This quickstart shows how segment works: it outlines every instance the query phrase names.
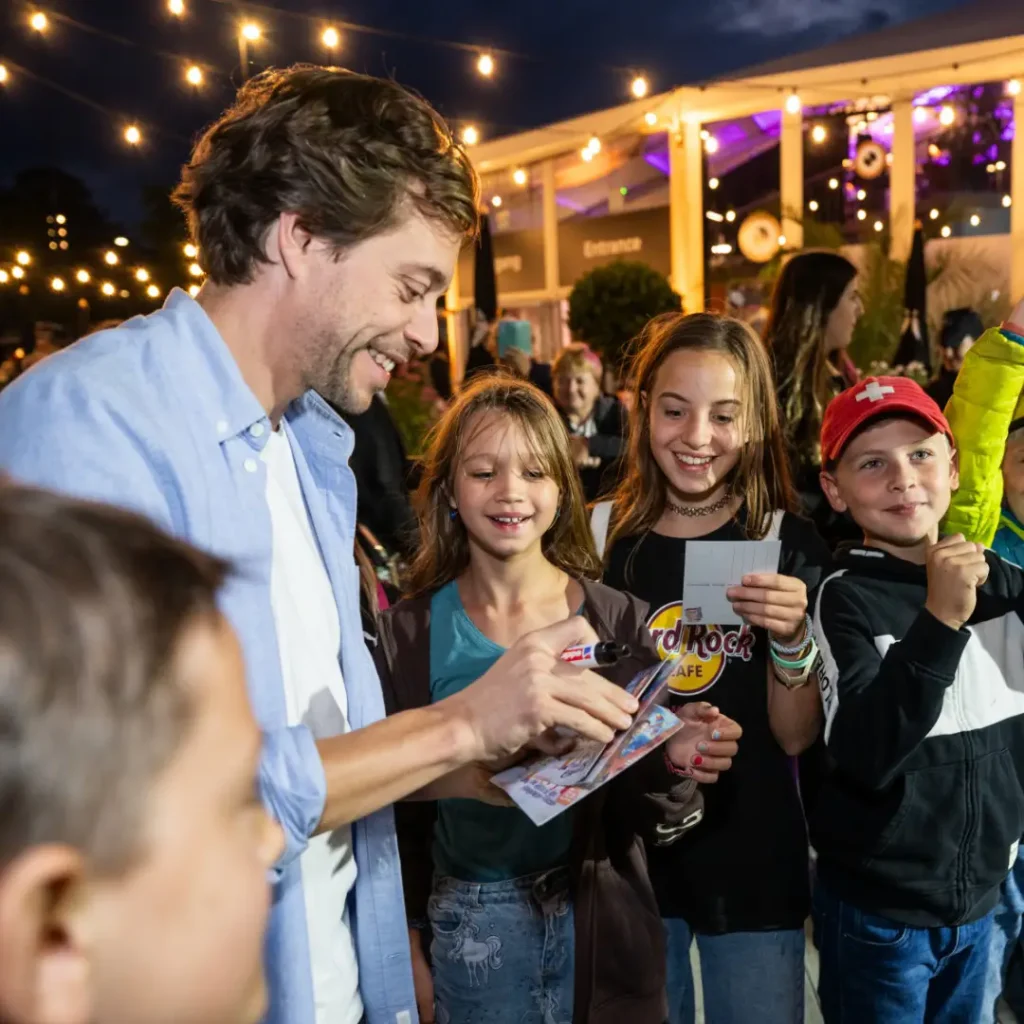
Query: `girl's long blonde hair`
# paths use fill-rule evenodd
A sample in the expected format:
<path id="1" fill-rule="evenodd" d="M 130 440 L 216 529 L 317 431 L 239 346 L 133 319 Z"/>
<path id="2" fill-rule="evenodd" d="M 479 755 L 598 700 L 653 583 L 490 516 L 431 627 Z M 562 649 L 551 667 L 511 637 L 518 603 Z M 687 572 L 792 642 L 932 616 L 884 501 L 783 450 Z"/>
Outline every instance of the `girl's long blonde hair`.
<path id="1" fill-rule="evenodd" d="M 625 471 L 615 492 L 607 552 L 617 538 L 650 532 L 665 510 L 666 480 L 651 451 L 650 406 L 657 375 L 667 358 L 675 352 L 687 350 L 716 352 L 726 357 L 735 368 L 739 382 L 742 412 L 739 427 L 747 439 L 729 485 L 733 493 L 741 496 L 746 510 L 746 533 L 753 539 L 762 539 L 769 530 L 775 510 L 793 508 L 793 497 L 770 364 L 765 348 L 749 326 L 736 319 L 709 314 L 666 313 L 651 320 L 635 341 L 630 373 L 633 395 L 630 413 L 629 445 Z"/>
<path id="2" fill-rule="evenodd" d="M 579 478 L 572 458 L 565 426 L 552 403 L 538 388 L 525 381 L 500 372 L 477 377 L 462 390 L 430 434 L 423 462 L 423 473 L 416 497 L 420 546 L 410 572 L 411 595 L 431 594 L 463 573 L 469 564 L 469 541 L 462 519 L 451 515 L 451 502 L 457 470 L 472 434 L 471 421 L 479 414 L 496 413 L 506 417 L 521 428 L 546 475 L 553 479 L 559 490 L 558 512 L 541 545 L 545 558 L 574 579 L 599 579 L 602 566 L 594 546 Z"/>

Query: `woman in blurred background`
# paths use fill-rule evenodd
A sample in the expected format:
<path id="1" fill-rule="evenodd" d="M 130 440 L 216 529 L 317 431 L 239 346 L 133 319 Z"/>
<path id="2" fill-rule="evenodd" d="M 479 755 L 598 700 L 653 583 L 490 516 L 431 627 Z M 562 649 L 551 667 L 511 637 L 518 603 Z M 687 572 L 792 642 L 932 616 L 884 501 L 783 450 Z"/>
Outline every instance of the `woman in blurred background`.
<path id="1" fill-rule="evenodd" d="M 794 257 L 784 266 L 775 289 L 765 338 L 773 363 L 782 421 L 789 450 L 793 480 L 805 514 L 812 518 L 829 546 L 856 535 L 851 525 L 832 512 L 820 489 L 819 477 L 821 466 L 819 440 L 823 412 L 832 397 L 856 381 L 856 372 L 846 352 L 864 308 L 857 287 L 857 268 L 843 256 L 830 252 L 805 252 Z"/>

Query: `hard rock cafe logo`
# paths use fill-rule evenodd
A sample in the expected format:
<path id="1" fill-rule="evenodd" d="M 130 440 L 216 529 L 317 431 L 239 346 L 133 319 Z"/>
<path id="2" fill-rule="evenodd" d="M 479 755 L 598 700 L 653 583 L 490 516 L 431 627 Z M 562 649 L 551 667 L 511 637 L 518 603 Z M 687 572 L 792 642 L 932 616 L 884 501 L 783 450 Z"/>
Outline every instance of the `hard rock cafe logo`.
<path id="1" fill-rule="evenodd" d="M 664 659 L 678 655 L 679 663 L 668 683 L 673 692 L 690 696 L 704 692 L 713 686 L 722 675 L 729 658 L 738 658 L 750 662 L 756 637 L 747 624 L 738 628 L 724 629 L 718 626 L 687 625 L 683 622 L 681 602 L 663 605 L 650 619 L 648 626 L 660 656 Z"/>

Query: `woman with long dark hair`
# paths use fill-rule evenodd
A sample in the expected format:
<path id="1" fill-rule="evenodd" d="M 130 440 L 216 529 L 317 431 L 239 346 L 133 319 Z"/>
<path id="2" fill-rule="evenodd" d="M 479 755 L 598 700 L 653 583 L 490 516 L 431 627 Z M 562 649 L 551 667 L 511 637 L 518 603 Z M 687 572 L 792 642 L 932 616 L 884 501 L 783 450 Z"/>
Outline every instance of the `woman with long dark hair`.
<path id="1" fill-rule="evenodd" d="M 830 515 L 818 481 L 821 466 L 819 440 L 823 411 L 832 397 L 854 382 L 856 372 L 845 353 L 864 308 L 857 287 L 857 269 L 847 258 L 833 252 L 805 252 L 794 257 L 784 266 L 774 291 L 766 337 L 773 364 L 783 430 L 788 447 L 794 483 L 806 513 L 814 519 L 822 535 L 830 544 L 844 538 L 843 524 Z"/>

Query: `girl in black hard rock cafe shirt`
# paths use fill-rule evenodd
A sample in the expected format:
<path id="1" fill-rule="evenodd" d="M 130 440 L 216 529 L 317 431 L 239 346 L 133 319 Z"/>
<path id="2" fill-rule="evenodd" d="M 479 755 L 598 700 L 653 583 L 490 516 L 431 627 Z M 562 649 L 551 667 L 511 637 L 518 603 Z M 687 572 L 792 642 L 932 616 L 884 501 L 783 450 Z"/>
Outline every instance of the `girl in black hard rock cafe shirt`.
<path id="1" fill-rule="evenodd" d="M 670 849 L 649 848 L 650 872 L 668 934 L 668 989 L 671 1024 L 693 1024 L 694 995 L 688 948 L 695 937 L 700 957 L 707 1024 L 788 1024 L 803 1019 L 803 925 L 809 910 L 808 848 L 793 759 L 817 738 L 822 714 L 813 667 L 816 653 L 806 615 L 808 592 L 820 579 L 829 554 L 811 524 L 790 513 L 791 491 L 769 358 L 757 337 L 740 321 L 704 314 L 668 314 L 647 325 L 635 359 L 628 470 L 612 502 L 597 505 L 593 517 L 594 534 L 606 553 L 605 583 L 633 593 L 651 606 L 649 625 L 662 656 L 681 655 L 671 686 L 673 702 L 710 701 L 744 728 L 743 741 L 731 773 L 705 791 L 705 820 L 686 843 Z M 681 606 L 687 541 L 781 540 L 779 574 L 748 577 L 727 594 L 744 625 L 685 626 Z"/>

